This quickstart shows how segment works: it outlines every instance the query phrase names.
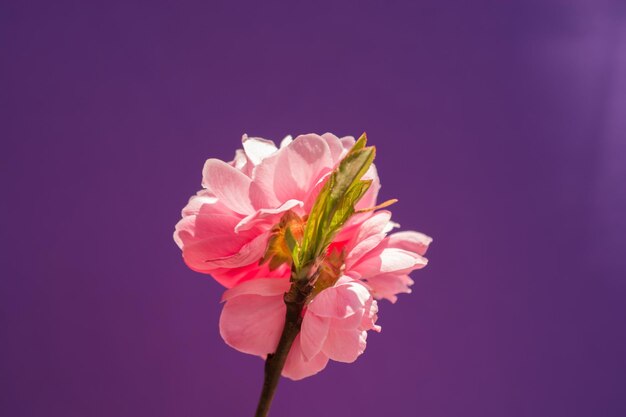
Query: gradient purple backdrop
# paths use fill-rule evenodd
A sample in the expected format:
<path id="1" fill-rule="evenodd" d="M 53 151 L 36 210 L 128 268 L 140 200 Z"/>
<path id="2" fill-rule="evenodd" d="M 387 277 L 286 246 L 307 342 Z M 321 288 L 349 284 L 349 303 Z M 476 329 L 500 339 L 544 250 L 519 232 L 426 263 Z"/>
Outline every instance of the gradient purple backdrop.
<path id="1" fill-rule="evenodd" d="M 615 1 L 404 2 L 299 3 L 127 2 L 3 2 L 0 6 L 1 83 L 0 88 L 0 237 L 0 416 L 163 417 L 252 416 L 262 382 L 262 360 L 228 349 L 217 332 L 222 288 L 208 277 L 187 270 L 171 236 L 181 208 L 200 185 L 201 166 L 207 157 L 231 159 L 243 133 L 279 140 L 286 134 L 331 131 L 340 135 L 367 133 L 377 148 L 383 198 L 399 197 L 393 216 L 404 227 L 434 235 L 428 268 L 415 273 L 414 294 L 401 297 L 397 305 L 381 302 L 382 333 L 371 335 L 366 353 L 353 365 L 333 363 L 321 374 L 298 383 L 282 380 L 271 416 L 577 417 L 626 416 L 626 10 Z"/>

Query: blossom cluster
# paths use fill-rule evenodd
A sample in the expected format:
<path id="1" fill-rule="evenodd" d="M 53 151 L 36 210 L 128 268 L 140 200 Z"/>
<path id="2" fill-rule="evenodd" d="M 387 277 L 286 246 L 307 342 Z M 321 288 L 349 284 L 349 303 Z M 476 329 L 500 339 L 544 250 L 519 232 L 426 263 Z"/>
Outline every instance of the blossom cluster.
<path id="1" fill-rule="evenodd" d="M 222 298 L 224 306 L 220 319 L 220 333 L 227 344 L 242 352 L 265 357 L 275 351 L 285 322 L 286 307 L 283 297 L 290 287 L 291 260 L 287 240 L 299 238 L 322 187 L 356 142 L 352 137 L 339 138 L 329 133 L 320 136 L 313 134 L 285 138 L 278 148 L 272 141 L 244 136 L 242 146 L 229 163 L 214 158 L 206 161 L 203 171 L 202 189 L 189 200 L 175 229 L 174 238 L 188 267 L 199 272 L 209 274 L 227 289 Z M 324 368 L 330 359 L 342 362 L 353 362 L 365 349 L 368 330 L 381 331 L 377 324 L 378 300 L 385 299 L 395 302 L 399 293 L 410 293 L 411 280 L 409 273 L 426 265 L 425 253 L 431 241 L 430 237 L 414 231 L 392 232 L 398 225 L 391 221 L 391 213 L 386 210 L 375 210 L 380 183 L 376 169 L 372 163 L 363 176 L 370 186 L 356 204 L 354 213 L 333 237 L 319 266 L 319 282 L 303 310 L 301 329 L 294 342 L 282 372 L 283 376 L 296 380 L 315 374 Z"/>

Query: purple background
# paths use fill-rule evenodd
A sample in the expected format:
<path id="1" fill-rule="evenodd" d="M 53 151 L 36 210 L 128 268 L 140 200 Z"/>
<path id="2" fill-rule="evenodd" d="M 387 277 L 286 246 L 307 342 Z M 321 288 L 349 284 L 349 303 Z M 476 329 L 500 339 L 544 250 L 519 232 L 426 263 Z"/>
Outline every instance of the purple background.
<path id="1" fill-rule="evenodd" d="M 231 159 L 243 133 L 277 139 L 287 134 L 331 131 L 341 135 L 367 133 L 377 148 L 384 198 L 399 197 L 393 216 L 407 229 L 417 229 L 435 237 L 428 268 L 415 274 L 414 293 L 395 304 L 381 303 L 382 334 L 371 334 L 366 354 L 353 365 L 333 363 L 319 375 L 297 383 L 281 381 L 272 416 L 494 416 L 626 416 L 626 8 L 609 1 L 426 1 L 405 2 L 302 3 L 122 2 L 3 2 L 0 6 L 1 83 L 0 88 L 0 239 L 0 416 L 105 416 L 110 417 L 251 416 L 260 390 L 263 361 L 228 348 L 218 336 L 220 285 L 186 268 L 170 234 L 188 197 L 199 188 L 202 163 L 208 157 Z"/>

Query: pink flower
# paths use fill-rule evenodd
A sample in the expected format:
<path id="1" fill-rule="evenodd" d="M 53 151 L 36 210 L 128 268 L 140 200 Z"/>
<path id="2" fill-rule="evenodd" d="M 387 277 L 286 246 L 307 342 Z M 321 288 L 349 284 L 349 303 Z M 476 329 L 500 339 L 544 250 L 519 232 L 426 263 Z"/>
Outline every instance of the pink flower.
<path id="1" fill-rule="evenodd" d="M 251 279 L 261 277 L 285 277 L 289 275 L 289 267 L 285 264 L 272 271 L 267 263 L 259 266 L 259 261 L 264 255 L 272 228 L 286 211 L 290 210 L 302 217 L 308 213 L 325 179 L 354 143 L 353 137 L 340 138 L 328 133 L 321 136 L 313 134 L 299 136 L 294 140 L 287 136 L 278 149 L 272 141 L 244 136 L 242 140 L 243 148 L 237 151 L 234 160 L 228 163 L 215 159 L 207 159 L 203 171 L 202 190 L 192 197 L 182 212 L 182 218 L 175 227 L 174 239 L 183 252 L 183 257 L 188 266 L 195 271 L 210 274 L 219 282 L 228 288 Z M 374 207 L 380 184 L 373 164 L 363 178 L 372 178 L 373 184 L 356 208 Z"/>
<path id="2" fill-rule="evenodd" d="M 356 142 L 350 137 L 340 139 L 330 133 L 320 136 L 311 134 L 283 140 L 279 149 L 271 141 L 243 136 L 243 146 L 229 164 L 215 159 L 206 160 L 203 172 L 203 189 L 190 199 L 176 227 L 174 239 L 182 250 L 184 260 L 191 269 L 211 275 L 228 289 L 223 296 L 224 306 L 220 320 L 220 332 L 227 344 L 243 352 L 264 357 L 275 352 L 285 323 L 286 306 L 283 297 L 290 287 L 292 245 L 290 250 L 287 240 L 309 242 L 302 237 L 305 222 L 328 177 Z M 324 369 L 329 360 L 352 362 L 365 350 L 368 330 L 381 331 L 376 324 L 378 308 L 376 299 L 385 298 L 395 303 L 398 293 L 409 293 L 412 282 L 409 273 L 426 265 L 425 253 L 432 239 L 420 233 L 409 231 L 388 234 L 395 226 L 388 211 L 362 210 L 374 207 L 380 185 L 375 167 L 371 164 L 362 179 L 372 179 L 372 184 L 356 205 L 357 211 L 344 223 L 337 234 L 333 233 L 314 256 L 316 276 L 313 292 L 307 293 L 305 304 L 300 303 L 302 324 L 286 360 L 282 375 L 298 380 Z M 350 154 L 368 152 L 373 159 L 373 148 L 366 150 L 357 147 Z M 294 260 L 296 274 L 300 267 Z"/>
<path id="3" fill-rule="evenodd" d="M 322 370 L 327 364 L 329 359 L 342 362 L 353 362 L 365 349 L 368 330 L 380 331 L 380 327 L 376 325 L 378 307 L 367 288 L 358 282 L 348 277 L 341 277 L 333 286 L 322 291 L 307 306 L 304 313 L 301 330 L 290 350 L 282 374 L 287 377 L 296 380 L 312 375 Z M 225 292 L 223 298 L 225 304 L 220 320 L 220 332 L 227 344 L 242 352 L 264 357 L 275 350 L 285 322 L 286 307 L 282 297 L 291 285 L 287 279 L 255 279 L 241 284 Z"/>

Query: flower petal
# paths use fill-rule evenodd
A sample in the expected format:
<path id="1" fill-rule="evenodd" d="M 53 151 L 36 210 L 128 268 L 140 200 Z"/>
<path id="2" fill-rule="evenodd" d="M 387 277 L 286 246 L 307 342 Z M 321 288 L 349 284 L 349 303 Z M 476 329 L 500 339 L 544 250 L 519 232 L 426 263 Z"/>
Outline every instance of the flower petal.
<path id="1" fill-rule="evenodd" d="M 325 368 L 329 359 L 326 355 L 320 352 L 314 357 L 309 360 L 303 354 L 301 347 L 301 335 L 298 335 L 293 344 L 289 353 L 282 372 L 283 376 L 293 380 L 299 380 L 317 373 Z"/>
<path id="2" fill-rule="evenodd" d="M 175 231 L 175 240 L 183 250 L 183 257 L 190 268 L 200 272 L 209 272 L 212 267 L 205 262 L 208 260 L 226 258 L 238 254 L 247 243 L 251 236 L 246 234 L 236 235 L 233 232 L 234 225 L 239 221 L 238 217 L 220 214 L 200 214 L 184 217 L 177 223 Z"/>
<path id="3" fill-rule="evenodd" d="M 239 296 L 248 295 L 275 296 L 281 296 L 289 290 L 290 284 L 289 279 L 263 278 L 262 278 L 242 283 L 239 285 L 224 292 L 222 296 L 222 302 L 224 302 Z"/>
<path id="4" fill-rule="evenodd" d="M 334 287 L 327 288 L 319 293 L 308 306 L 308 311 L 320 317 L 336 318 L 345 319 L 356 314 L 362 313 L 363 308 L 371 296 L 367 288 L 357 281 L 347 277 L 343 277 L 338 280 Z"/>
<path id="5" fill-rule="evenodd" d="M 232 166 L 249 176 L 251 170 L 251 166 L 248 159 L 243 149 L 236 149 L 235 156 L 233 160 L 228 163 Z"/>
<path id="6" fill-rule="evenodd" d="M 361 224 L 351 240 L 346 247 L 347 253 L 345 263 L 348 270 L 367 253 L 379 245 L 385 237 L 384 230 L 390 220 L 392 214 L 388 211 L 378 211 Z"/>
<path id="7" fill-rule="evenodd" d="M 359 330 L 347 330 L 336 328 L 331 325 L 329 332 L 323 347 L 322 352 L 335 361 L 350 363 L 355 361 L 359 355 L 363 353 L 366 346 L 367 332 Z"/>
<path id="8" fill-rule="evenodd" d="M 401 232 L 397 232 L 389 236 L 388 241 L 388 246 L 414 252 L 420 255 L 424 255 L 433 239 L 425 234 L 413 231 L 403 231 Z"/>
<path id="9" fill-rule="evenodd" d="M 309 135 L 299 136 L 288 145 L 269 157 L 265 158 L 254 170 L 254 180 L 264 192 L 275 196 L 275 203 L 279 204 L 290 199 L 305 201 L 306 196 L 321 177 L 333 168 L 333 163 L 328 145 L 322 137 L 313 134 Z"/>
<path id="10" fill-rule="evenodd" d="M 236 225 L 234 229 L 236 233 L 242 232 L 250 229 L 259 223 L 270 219 L 278 214 L 281 214 L 294 208 L 303 206 L 303 202 L 298 200 L 288 200 L 279 207 L 274 209 L 261 209 L 250 215 L 244 218 Z M 278 219 L 274 223 L 278 223 Z"/>
<path id="11" fill-rule="evenodd" d="M 181 213 L 183 217 L 191 215 L 199 214 L 201 211 L 208 212 L 208 211 L 221 214 L 228 214 L 237 215 L 218 201 L 220 200 L 211 193 L 203 189 L 189 199 L 188 204 L 183 209 Z"/>
<path id="12" fill-rule="evenodd" d="M 331 318 L 320 317 L 311 312 L 307 311 L 304 316 L 301 328 L 301 346 L 304 357 L 309 360 L 318 354 L 320 351 L 328 333 Z"/>
<path id="13" fill-rule="evenodd" d="M 206 259 L 206 264 L 211 267 L 216 268 L 230 268 L 244 266 L 259 261 L 262 257 L 265 251 L 267 245 L 267 241 L 269 237 L 269 233 L 265 232 L 244 245 L 239 250 L 239 251 L 231 255 L 220 257 Z"/>
<path id="14" fill-rule="evenodd" d="M 242 142 L 245 153 L 248 158 L 254 165 L 258 165 L 262 160 L 276 152 L 277 148 L 273 141 L 260 138 L 250 137 L 243 135 Z"/>
<path id="15" fill-rule="evenodd" d="M 367 278 L 376 275 L 394 272 L 400 274 L 409 272 L 423 267 L 427 264 L 427 260 L 416 253 L 401 249 L 384 247 L 382 244 L 380 247 L 372 251 L 365 256 L 355 265 L 351 268 L 350 273 L 354 273 L 358 274 L 363 278 Z"/>
<path id="16" fill-rule="evenodd" d="M 334 165 L 338 163 L 347 152 L 339 138 L 333 134 L 328 132 L 321 135 L 327 142 Z"/>
<path id="17" fill-rule="evenodd" d="M 250 190 L 251 179 L 243 173 L 234 167 L 218 159 L 208 159 L 205 163 L 203 171 L 203 178 L 202 185 L 214 195 L 226 206 L 236 212 L 244 215 L 251 214 L 254 210 L 251 203 L 249 194 Z"/>
<path id="18" fill-rule="evenodd" d="M 402 293 L 412 293 L 410 288 L 415 282 L 406 274 L 395 274 L 391 273 L 389 274 L 383 274 L 370 277 L 366 280 L 367 285 L 371 288 L 373 296 L 378 299 L 383 298 L 387 299 L 393 303 L 397 302 L 397 294 Z"/>
<path id="19" fill-rule="evenodd" d="M 280 144 L 280 148 L 283 148 L 287 146 L 293 141 L 293 137 L 291 135 L 287 135 L 282 139 Z"/>
<path id="20" fill-rule="evenodd" d="M 261 356 L 269 354 L 275 351 L 284 325 L 286 307 L 283 301 L 282 295 L 266 296 L 255 294 L 244 294 L 237 296 L 233 296 L 227 300 L 222 311 L 219 324 L 221 336 L 228 345 L 242 352 Z M 258 286 L 260 280 L 248 281 Z"/>
<path id="21" fill-rule="evenodd" d="M 354 137 L 350 136 L 346 136 L 341 138 L 340 139 L 340 140 L 345 150 L 347 151 L 353 147 L 356 141 Z"/>
<path id="22" fill-rule="evenodd" d="M 290 270 L 289 266 L 285 264 L 280 266 L 274 270 L 270 270 L 268 264 L 258 265 L 258 262 L 240 267 L 230 268 L 216 268 L 208 271 L 214 279 L 227 288 L 232 288 L 242 283 L 252 280 L 264 278 L 269 278 L 288 279 L 290 275 Z"/>

